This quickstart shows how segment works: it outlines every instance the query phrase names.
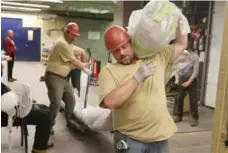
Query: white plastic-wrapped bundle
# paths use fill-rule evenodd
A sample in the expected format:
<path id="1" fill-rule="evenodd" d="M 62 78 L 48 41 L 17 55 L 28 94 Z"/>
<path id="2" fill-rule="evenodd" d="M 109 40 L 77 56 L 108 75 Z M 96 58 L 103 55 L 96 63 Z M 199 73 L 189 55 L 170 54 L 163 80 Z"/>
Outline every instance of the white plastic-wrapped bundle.
<path id="1" fill-rule="evenodd" d="M 88 103 L 86 108 L 84 108 L 84 101 L 82 100 L 76 100 L 76 105 L 74 109 L 74 114 L 77 118 L 78 119 L 88 126 L 91 129 L 95 131 L 111 131 L 113 130 L 112 123 L 112 115 L 111 110 L 107 109 L 101 108 L 98 106 L 92 106 L 89 104 Z M 65 104 L 62 102 L 61 104 L 64 109 L 65 105 Z"/>
<path id="2" fill-rule="evenodd" d="M 174 4 L 168 1 L 151 1 L 141 10 L 135 11 L 131 14 L 128 27 L 128 31 L 131 36 L 132 40 L 132 44 L 136 51 L 136 55 L 140 58 L 142 58 L 154 55 L 154 53 L 159 52 L 161 48 L 170 43 L 171 40 L 175 39 L 177 35 L 181 35 L 185 34 L 190 33 L 190 28 L 186 17 L 182 14 L 180 9 Z"/>
<path id="3" fill-rule="evenodd" d="M 131 13 L 129 20 L 127 29 L 129 34 L 132 34 L 134 31 L 140 19 L 142 13 L 142 9 L 138 10 L 136 10 Z"/>
<path id="4" fill-rule="evenodd" d="M 77 94 L 75 92 L 74 95 L 76 100 L 76 104 L 74 110 L 74 115 L 81 121 L 91 129 L 95 131 L 111 131 L 113 130 L 112 125 L 112 113 L 110 109 L 100 108 L 99 106 L 95 105 L 95 106 L 90 103 L 87 103 L 86 108 L 84 108 L 85 95 L 86 91 L 87 81 L 88 75 L 87 75 L 83 72 L 82 71 L 81 78 L 81 99 L 77 98 Z M 98 97 L 95 96 L 94 95 L 92 100 L 96 102 Z M 65 108 L 65 105 L 62 101 L 61 106 L 63 108 Z M 94 93 L 90 92 L 90 95 Z M 88 98 L 89 100 L 91 99 L 89 98 Z"/>
<path id="5" fill-rule="evenodd" d="M 99 106 L 94 107 L 90 106 L 92 107 L 88 107 L 81 110 L 81 120 L 91 129 L 95 131 L 112 131 L 112 115 L 111 110 L 98 107 Z"/>

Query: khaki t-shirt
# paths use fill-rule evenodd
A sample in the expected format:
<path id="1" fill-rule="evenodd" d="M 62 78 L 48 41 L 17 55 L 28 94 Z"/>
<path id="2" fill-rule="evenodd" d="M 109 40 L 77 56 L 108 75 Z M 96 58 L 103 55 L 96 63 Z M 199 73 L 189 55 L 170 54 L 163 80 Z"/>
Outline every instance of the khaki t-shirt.
<path id="1" fill-rule="evenodd" d="M 50 72 L 55 73 L 64 77 L 67 77 L 69 73 L 74 67 L 71 63 L 72 60 L 76 60 L 76 58 L 74 55 L 73 48 L 73 44 L 69 44 L 65 39 L 66 38 L 62 37 L 61 38 L 57 40 L 53 49 L 50 54 L 48 61 L 48 66 L 47 64 L 46 72 Z"/>
<path id="2" fill-rule="evenodd" d="M 141 66 L 149 60 L 153 61 L 153 63 L 156 67 L 156 73 L 152 76 L 146 79 L 143 83 L 139 85 L 132 95 L 124 104 L 113 111 L 113 123 L 114 129 L 134 139 L 144 142 L 149 142 L 165 140 L 172 136 L 177 130 L 175 124 L 168 111 L 165 90 L 165 72 L 167 67 L 172 61 L 174 57 L 174 50 L 173 46 L 165 47 L 164 51 L 160 52 L 146 60 L 139 60 L 134 64 L 129 65 L 113 64 L 102 68 L 99 76 L 100 94 L 99 92 L 100 104 L 101 104 L 105 96 L 114 89 L 118 87 L 134 75 L 137 70 Z"/>

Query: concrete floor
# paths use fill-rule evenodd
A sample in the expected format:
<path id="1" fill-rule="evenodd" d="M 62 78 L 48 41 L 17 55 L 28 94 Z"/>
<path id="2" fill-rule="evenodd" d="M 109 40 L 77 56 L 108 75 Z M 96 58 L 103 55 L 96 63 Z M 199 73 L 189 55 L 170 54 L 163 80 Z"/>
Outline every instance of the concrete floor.
<path id="1" fill-rule="evenodd" d="M 55 147 L 50 150 L 54 153 L 71 153 L 75 152 L 80 153 L 113 153 L 112 149 L 113 145 L 113 136 L 108 132 L 104 132 L 97 134 L 84 134 L 77 131 L 70 131 L 66 128 L 64 119 L 63 114 L 59 113 L 57 119 L 57 123 L 55 127 Z M 177 124 L 178 132 L 171 138 L 169 142 L 170 146 L 170 153 L 209 153 L 210 149 L 212 134 L 211 130 L 212 126 L 213 110 L 203 107 L 199 107 L 200 117 L 200 125 L 194 128 L 190 127 L 188 123 L 191 118 L 188 114 L 185 118 L 183 122 Z M 14 77 L 18 79 L 18 82 L 26 82 L 30 84 L 32 89 L 34 99 L 43 104 L 49 105 L 49 101 L 47 95 L 47 91 L 44 82 L 39 82 L 40 76 L 44 74 L 44 66 L 37 62 L 16 62 L 14 72 Z M 13 153 L 24 153 L 24 148 L 20 146 L 20 129 L 14 128 L 13 135 Z M 7 132 L 6 128 L 2 128 L 1 133 L 1 149 L 2 153 L 11 153 L 8 149 L 8 139 Z M 97 91 L 97 87 L 90 88 L 89 100 L 88 100 L 91 105 L 97 105 L 98 98 L 96 95 Z M 33 126 L 29 126 L 29 149 L 31 150 L 33 142 L 33 137 L 35 128 Z"/>

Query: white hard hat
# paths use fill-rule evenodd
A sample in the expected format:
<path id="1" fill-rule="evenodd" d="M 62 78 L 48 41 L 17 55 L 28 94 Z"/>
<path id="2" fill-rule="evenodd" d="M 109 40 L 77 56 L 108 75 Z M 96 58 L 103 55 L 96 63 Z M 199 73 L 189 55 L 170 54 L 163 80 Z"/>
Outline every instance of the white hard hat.
<path id="1" fill-rule="evenodd" d="M 8 115 L 12 115 L 10 114 L 9 114 L 18 104 L 18 97 L 14 92 L 10 91 L 11 92 L 8 92 L 2 95 L 1 98 L 1 111 L 2 111 L 8 114 Z"/>

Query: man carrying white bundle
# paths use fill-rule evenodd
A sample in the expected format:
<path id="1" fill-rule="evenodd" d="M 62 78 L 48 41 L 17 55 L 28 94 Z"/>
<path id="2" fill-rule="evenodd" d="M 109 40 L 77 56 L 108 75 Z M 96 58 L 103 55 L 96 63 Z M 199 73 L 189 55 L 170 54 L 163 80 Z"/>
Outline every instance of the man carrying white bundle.
<path id="1" fill-rule="evenodd" d="M 100 73 L 99 78 L 100 91 L 99 95 L 100 99 L 100 106 L 111 109 L 113 114 L 114 142 L 116 153 L 169 153 L 168 144 L 168 140 L 177 130 L 172 118 L 169 113 L 167 106 L 165 90 L 165 74 L 169 66 L 173 63 L 175 58 L 179 56 L 185 49 L 187 45 L 187 33 L 176 38 L 175 44 L 165 46 L 156 54 L 145 59 L 140 59 L 136 58 L 134 49 L 129 35 L 122 27 L 116 26 L 112 26 L 105 31 L 105 43 L 106 47 L 116 59 L 117 63 L 103 67 Z"/>

